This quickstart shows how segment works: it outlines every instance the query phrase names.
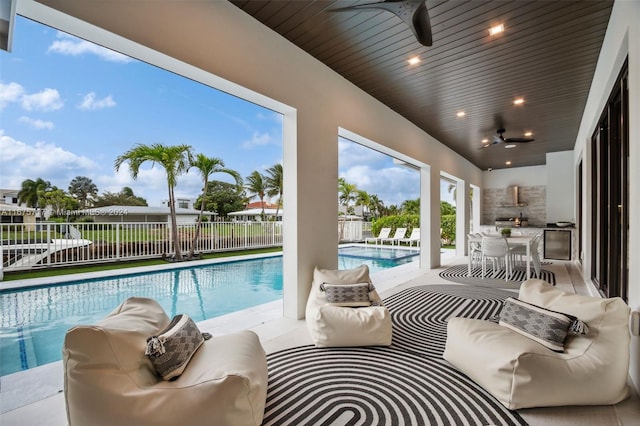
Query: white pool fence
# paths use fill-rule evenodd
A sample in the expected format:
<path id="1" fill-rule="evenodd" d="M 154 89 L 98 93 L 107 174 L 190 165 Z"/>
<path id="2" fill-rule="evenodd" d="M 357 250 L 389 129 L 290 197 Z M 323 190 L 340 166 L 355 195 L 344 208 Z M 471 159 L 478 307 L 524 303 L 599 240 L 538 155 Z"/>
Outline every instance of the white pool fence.
<path id="1" fill-rule="evenodd" d="M 0 248 L 2 252 L 3 270 L 6 272 L 75 264 L 84 264 L 125 261 L 174 255 L 174 248 L 170 224 L 165 222 L 145 223 L 55 223 L 43 222 L 31 224 L 0 224 Z M 195 248 L 196 254 L 282 246 L 282 222 L 203 222 Z M 359 221 L 348 221 L 339 223 L 338 235 L 342 242 L 362 241 L 370 232 L 370 223 Z M 196 224 L 178 224 L 181 251 L 183 256 L 189 252 L 196 230 Z"/>

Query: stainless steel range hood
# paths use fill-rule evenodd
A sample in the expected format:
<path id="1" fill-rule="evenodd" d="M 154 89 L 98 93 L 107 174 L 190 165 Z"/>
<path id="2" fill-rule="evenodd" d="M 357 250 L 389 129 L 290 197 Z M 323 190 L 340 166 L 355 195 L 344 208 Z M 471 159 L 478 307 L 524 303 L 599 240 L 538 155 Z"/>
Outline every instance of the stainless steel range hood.
<path id="1" fill-rule="evenodd" d="M 520 200 L 519 187 L 516 185 L 507 187 L 506 192 L 504 207 L 522 207 L 527 205 Z"/>

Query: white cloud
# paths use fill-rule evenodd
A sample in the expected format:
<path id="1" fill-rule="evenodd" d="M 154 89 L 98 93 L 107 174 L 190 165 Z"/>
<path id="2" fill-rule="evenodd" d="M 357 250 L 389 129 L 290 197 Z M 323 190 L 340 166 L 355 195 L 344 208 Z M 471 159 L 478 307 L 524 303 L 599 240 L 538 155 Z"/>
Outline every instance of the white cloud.
<path id="1" fill-rule="evenodd" d="M 395 205 L 399 206 L 403 201 L 415 199 L 419 198 L 420 190 L 420 177 L 418 172 L 401 166 L 389 167 L 378 169 L 373 168 L 367 165 L 358 165 L 344 170 L 340 172 L 340 177 L 342 177 L 348 182 L 356 185 L 358 189 L 363 190 L 372 195 L 376 195 L 384 202 L 386 206 Z"/>
<path id="2" fill-rule="evenodd" d="M 20 102 L 23 108 L 29 111 L 35 110 L 42 111 L 52 111 L 61 109 L 64 105 L 59 93 L 56 89 L 47 88 L 42 91 L 32 94 L 25 94 L 21 97 Z"/>
<path id="3" fill-rule="evenodd" d="M 46 129 L 50 130 L 54 128 L 54 123 L 50 121 L 46 121 L 38 119 L 34 119 L 26 116 L 21 116 L 18 120 L 19 122 L 27 125 L 34 128 L 39 129 Z"/>
<path id="4" fill-rule="evenodd" d="M 12 82 L 7 84 L 0 83 L 0 109 L 3 109 L 8 103 L 17 102 L 21 98 L 24 93 L 24 89 L 19 83 Z"/>
<path id="5" fill-rule="evenodd" d="M 47 88 L 39 92 L 31 94 L 25 93 L 25 89 L 18 83 L 12 82 L 8 84 L 0 84 L 0 109 L 4 108 L 10 103 L 20 103 L 23 109 L 30 111 L 34 110 L 41 111 L 52 111 L 60 109 L 65 105 L 59 93 L 56 89 Z"/>
<path id="6" fill-rule="evenodd" d="M 104 60 L 111 62 L 127 63 L 133 61 L 133 59 L 120 53 L 81 39 L 59 32 L 58 35 L 58 40 L 54 41 L 47 51 L 72 56 L 79 56 L 87 54 L 95 55 Z"/>
<path id="7" fill-rule="evenodd" d="M 115 107 L 117 104 L 113 99 L 111 95 L 101 99 L 96 99 L 96 95 L 95 92 L 90 92 L 84 96 L 83 100 L 78 106 L 79 109 L 84 110 L 97 110 L 105 108 Z"/>
<path id="8" fill-rule="evenodd" d="M 254 131 L 251 140 L 245 141 L 242 143 L 242 147 L 248 149 L 258 146 L 262 146 L 272 144 L 276 144 L 276 142 L 270 134 L 266 132 L 262 132 Z"/>
<path id="9" fill-rule="evenodd" d="M 363 190 L 372 195 L 377 195 L 387 206 L 394 205 L 400 206 L 402 202 L 419 198 L 420 194 L 420 176 L 417 171 L 400 165 L 394 165 L 392 157 L 353 142 L 343 139 L 339 139 L 339 176 L 343 178 L 348 182 L 356 185 L 358 189 Z"/>
<path id="10" fill-rule="evenodd" d="M 366 164 L 371 166 L 376 164 L 381 165 L 389 162 L 390 157 L 372 149 L 345 139 L 339 138 L 338 142 L 339 158 L 339 165 L 341 169 L 345 168 L 349 168 L 356 165 Z"/>
<path id="11" fill-rule="evenodd" d="M 2 154 L 0 158 L 0 186 L 4 188 L 12 188 L 19 189 L 22 181 L 26 179 L 34 179 L 40 177 L 49 181 L 54 185 L 66 190 L 71 179 L 76 176 L 82 175 L 91 177 L 90 173 L 98 168 L 97 164 L 92 160 L 84 156 L 78 155 L 53 144 L 42 142 L 30 144 L 17 140 L 4 134 L 4 130 L 0 130 L 0 150 Z"/>

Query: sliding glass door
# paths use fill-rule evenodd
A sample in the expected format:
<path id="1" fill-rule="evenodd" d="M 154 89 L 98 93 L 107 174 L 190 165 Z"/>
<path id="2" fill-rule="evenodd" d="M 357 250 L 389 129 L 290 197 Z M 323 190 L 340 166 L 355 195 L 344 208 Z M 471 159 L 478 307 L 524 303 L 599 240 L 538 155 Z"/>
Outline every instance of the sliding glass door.
<path id="1" fill-rule="evenodd" d="M 601 117 L 598 128 L 592 136 L 593 172 L 591 179 L 593 195 L 592 200 L 592 237 L 591 241 L 592 257 L 591 275 L 594 282 L 605 297 L 621 296 L 626 302 L 628 295 L 628 235 L 629 231 L 628 180 L 628 160 L 629 154 L 627 65 L 626 62 Z"/>

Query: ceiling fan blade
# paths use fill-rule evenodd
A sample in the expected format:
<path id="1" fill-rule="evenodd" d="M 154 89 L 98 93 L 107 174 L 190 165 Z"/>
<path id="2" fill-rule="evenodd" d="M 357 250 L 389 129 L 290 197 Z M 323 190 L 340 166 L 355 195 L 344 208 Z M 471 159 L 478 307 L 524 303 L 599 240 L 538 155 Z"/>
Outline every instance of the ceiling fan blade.
<path id="1" fill-rule="evenodd" d="M 432 35 L 432 31 L 430 21 L 430 19 L 426 5 L 426 4 L 423 0 L 414 13 L 412 20 L 413 24 L 412 28 L 415 35 L 419 43 L 425 46 L 432 46 L 433 42 Z"/>
<path id="2" fill-rule="evenodd" d="M 507 138 L 506 137 L 505 142 L 510 143 L 526 143 L 534 141 L 534 139 L 530 138 Z"/>
<path id="3" fill-rule="evenodd" d="M 425 0 L 384 0 L 386 1 L 375 3 L 370 3 L 339 8 L 329 9 L 329 11 L 343 11 L 369 9 L 385 10 L 394 14 L 398 17 L 410 27 L 419 43 L 428 46 L 432 46 L 432 33 L 429 15 L 426 5 Z"/>

